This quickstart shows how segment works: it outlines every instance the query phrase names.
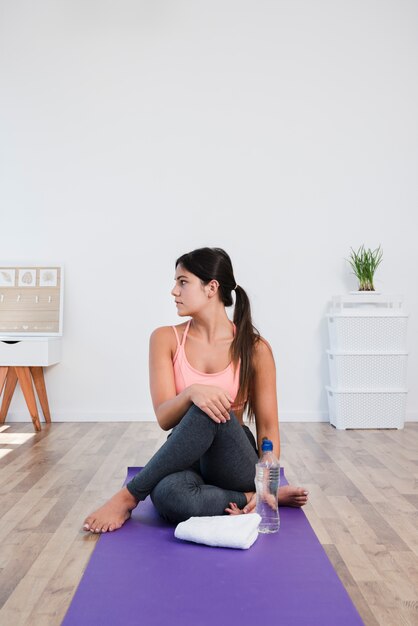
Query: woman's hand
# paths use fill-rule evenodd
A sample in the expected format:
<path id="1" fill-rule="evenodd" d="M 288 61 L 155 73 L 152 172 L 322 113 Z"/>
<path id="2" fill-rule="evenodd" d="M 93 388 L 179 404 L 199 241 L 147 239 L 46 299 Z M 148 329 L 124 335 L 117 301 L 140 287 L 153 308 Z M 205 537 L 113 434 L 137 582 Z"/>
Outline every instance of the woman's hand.
<path id="1" fill-rule="evenodd" d="M 248 503 L 243 509 L 239 509 L 236 503 L 230 502 L 230 508 L 226 508 L 224 511 L 231 515 L 245 514 L 250 513 L 254 513 L 256 508 L 256 493 L 254 492 L 251 496 Z"/>
<path id="2" fill-rule="evenodd" d="M 191 402 L 194 404 L 210 417 L 215 423 L 224 423 L 230 419 L 229 411 L 230 411 L 233 400 L 227 391 L 219 387 L 210 385 L 200 384 L 193 384 L 188 388 Z"/>

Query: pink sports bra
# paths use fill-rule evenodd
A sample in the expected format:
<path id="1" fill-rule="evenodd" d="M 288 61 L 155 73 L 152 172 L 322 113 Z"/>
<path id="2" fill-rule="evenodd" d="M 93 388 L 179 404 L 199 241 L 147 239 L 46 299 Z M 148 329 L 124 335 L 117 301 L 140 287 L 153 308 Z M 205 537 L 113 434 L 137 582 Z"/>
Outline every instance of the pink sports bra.
<path id="1" fill-rule="evenodd" d="M 183 334 L 182 341 L 180 342 L 176 327 L 172 326 L 176 336 L 177 342 L 177 349 L 173 359 L 174 375 L 175 379 L 176 393 L 178 394 L 192 384 L 203 384 L 219 386 L 228 391 L 235 402 L 239 387 L 239 377 L 240 369 L 239 364 L 235 371 L 232 361 L 223 371 L 212 373 L 204 373 L 192 367 L 188 361 L 185 352 L 185 343 L 191 320 L 189 320 Z M 233 405 L 234 409 L 241 408 L 237 405 Z M 235 324 L 234 326 L 234 335 L 235 333 Z"/>

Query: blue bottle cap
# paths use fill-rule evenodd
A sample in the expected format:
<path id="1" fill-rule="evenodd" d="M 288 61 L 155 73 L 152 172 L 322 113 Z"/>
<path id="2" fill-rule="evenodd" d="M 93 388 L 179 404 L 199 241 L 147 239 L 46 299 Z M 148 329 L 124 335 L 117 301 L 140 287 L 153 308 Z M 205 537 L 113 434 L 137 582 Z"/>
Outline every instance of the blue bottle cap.
<path id="1" fill-rule="evenodd" d="M 263 452 L 267 451 L 271 451 L 273 450 L 273 446 L 272 441 L 266 438 L 267 439 L 263 439 L 262 444 L 262 450 Z"/>

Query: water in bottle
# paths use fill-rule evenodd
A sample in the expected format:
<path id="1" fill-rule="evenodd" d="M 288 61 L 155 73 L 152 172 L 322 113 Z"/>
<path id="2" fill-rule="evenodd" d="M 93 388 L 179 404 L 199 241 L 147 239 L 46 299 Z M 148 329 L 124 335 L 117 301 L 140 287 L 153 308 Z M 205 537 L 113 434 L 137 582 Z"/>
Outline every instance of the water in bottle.
<path id="1" fill-rule="evenodd" d="M 280 521 L 278 507 L 278 495 L 280 476 L 280 465 L 279 461 L 274 455 L 272 442 L 265 438 L 262 443 L 262 450 L 263 454 L 256 466 L 256 511 L 262 518 L 260 523 L 259 530 L 260 533 L 273 533 L 278 531 L 280 526 Z"/>

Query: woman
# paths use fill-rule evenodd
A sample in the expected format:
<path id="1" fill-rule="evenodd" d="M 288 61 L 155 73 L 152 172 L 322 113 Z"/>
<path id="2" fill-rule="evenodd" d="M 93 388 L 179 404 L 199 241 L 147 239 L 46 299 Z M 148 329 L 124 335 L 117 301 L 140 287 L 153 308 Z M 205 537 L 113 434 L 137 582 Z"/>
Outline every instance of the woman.
<path id="1" fill-rule="evenodd" d="M 276 372 L 271 348 L 252 325 L 249 300 L 243 288 L 236 284 L 230 257 L 220 248 L 201 248 L 179 257 L 176 262 L 175 285 L 172 291 L 179 316 L 192 318 L 178 326 L 157 328 L 152 334 L 150 342 L 150 385 L 154 409 L 159 425 L 165 430 L 173 429 L 166 442 L 138 474 L 103 506 L 85 520 L 84 529 L 96 533 L 111 531 L 121 527 L 136 506 L 150 494 L 153 502 L 162 517 L 174 524 L 194 516 L 249 513 L 255 511 L 254 475 L 258 456 L 256 443 L 250 429 L 242 423 L 245 409 L 251 419 L 255 418 L 259 451 L 264 436 L 272 440 L 276 457 L 280 456 L 280 444 L 276 390 Z M 284 486 L 279 489 L 279 505 L 302 507 L 307 502 L 307 492 L 300 488 Z M 235 290 L 234 324 L 228 318 L 225 307 L 232 305 Z"/>

